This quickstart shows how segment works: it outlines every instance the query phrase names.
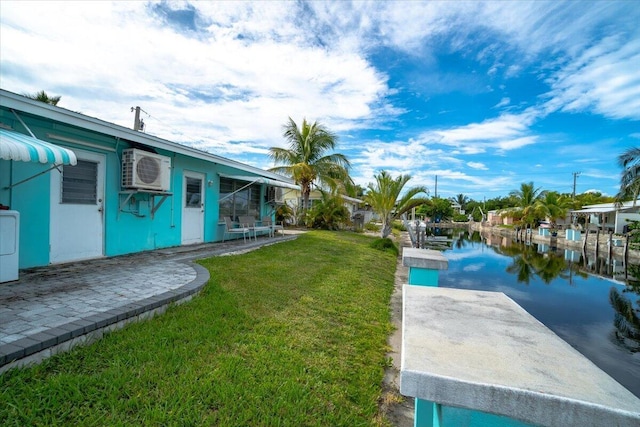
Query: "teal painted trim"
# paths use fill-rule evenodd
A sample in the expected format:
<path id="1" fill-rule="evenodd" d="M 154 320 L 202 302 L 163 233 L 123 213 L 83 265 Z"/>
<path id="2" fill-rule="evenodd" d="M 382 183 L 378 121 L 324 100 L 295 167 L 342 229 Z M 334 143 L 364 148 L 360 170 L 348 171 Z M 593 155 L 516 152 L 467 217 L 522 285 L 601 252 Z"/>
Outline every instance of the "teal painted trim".
<path id="1" fill-rule="evenodd" d="M 415 412 L 414 427 L 433 427 L 454 426 L 477 427 L 536 427 L 535 425 L 516 420 L 506 417 L 488 413 L 460 408 L 441 405 L 433 402 L 416 398 L 415 401 Z"/>
<path id="2" fill-rule="evenodd" d="M 435 416 L 434 412 L 434 408 L 436 404 L 433 402 L 415 398 L 414 425 L 414 427 L 433 427 L 433 421 Z"/>
<path id="3" fill-rule="evenodd" d="M 426 269 L 422 268 L 410 267 L 408 280 L 410 285 L 429 286 L 438 286 L 438 279 L 439 275 L 438 270 Z"/>
<path id="4" fill-rule="evenodd" d="M 436 427 L 442 427 L 444 426 L 442 413 L 442 405 L 434 402 L 433 405 L 433 426 Z"/>

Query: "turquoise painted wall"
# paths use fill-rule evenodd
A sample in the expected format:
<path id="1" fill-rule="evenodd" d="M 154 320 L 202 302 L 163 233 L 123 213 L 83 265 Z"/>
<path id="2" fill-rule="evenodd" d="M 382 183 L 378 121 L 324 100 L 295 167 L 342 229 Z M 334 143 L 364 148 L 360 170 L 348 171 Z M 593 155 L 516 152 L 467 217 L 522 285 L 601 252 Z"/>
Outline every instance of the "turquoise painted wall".
<path id="1" fill-rule="evenodd" d="M 185 171 L 203 173 L 205 177 L 204 185 L 205 199 L 203 241 L 208 242 L 222 241 L 225 226 L 219 222 L 219 173 L 234 175 L 249 175 L 244 171 L 171 152 L 156 150 L 159 154 L 172 157 L 171 196 L 167 197 L 151 219 L 152 195 L 140 191 L 125 203 L 126 195 L 121 193 L 121 154 L 123 149 L 130 148 L 128 143 L 111 136 L 18 112 L 21 117 L 37 138 L 68 148 L 105 154 L 104 209 L 103 223 L 104 235 L 104 256 L 113 256 L 181 245 L 183 178 Z M 0 161 L 0 203 L 19 211 L 21 215 L 20 246 L 20 268 L 48 265 L 49 261 L 50 219 L 50 174 L 45 174 L 9 191 L 2 189 L 12 182 L 17 182 L 52 166 L 25 162 Z M 0 108 L 0 123 L 24 133 L 24 129 L 10 112 Z M 264 203 L 265 186 L 261 188 L 261 215 L 269 214 L 270 210 Z M 49 138 L 51 133 L 78 142 L 72 142 Z"/>
<path id="2" fill-rule="evenodd" d="M 438 276 L 439 278 L 438 270 L 410 267 L 408 280 L 410 285 L 433 286 L 438 286 Z"/>
<path id="3" fill-rule="evenodd" d="M 49 261 L 49 238 L 50 222 L 49 217 L 50 195 L 50 184 L 49 173 L 59 173 L 54 170 L 10 189 L 5 189 L 7 186 L 33 176 L 51 167 L 50 165 L 42 165 L 35 163 L 0 161 L 0 196 L 3 204 L 8 206 L 13 210 L 20 211 L 20 241 L 19 264 L 20 268 L 26 268 L 47 265 Z"/>

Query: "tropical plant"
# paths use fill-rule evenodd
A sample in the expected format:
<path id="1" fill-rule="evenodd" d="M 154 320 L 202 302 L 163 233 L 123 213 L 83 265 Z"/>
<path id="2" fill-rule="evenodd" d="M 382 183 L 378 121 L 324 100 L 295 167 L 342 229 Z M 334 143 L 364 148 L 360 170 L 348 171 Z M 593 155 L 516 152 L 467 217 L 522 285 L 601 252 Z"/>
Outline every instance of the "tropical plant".
<path id="1" fill-rule="evenodd" d="M 399 252 L 399 250 L 395 243 L 389 238 L 378 238 L 371 243 L 369 247 L 382 251 L 387 251 L 392 253 L 397 256 Z"/>
<path id="2" fill-rule="evenodd" d="M 434 197 L 419 208 L 418 213 L 422 215 L 425 215 L 430 218 L 434 222 L 448 221 L 453 217 L 454 213 L 450 200 L 438 197 Z"/>
<path id="3" fill-rule="evenodd" d="M 467 204 L 470 200 L 470 198 L 469 197 L 464 195 L 465 194 L 459 194 L 452 199 L 459 205 L 461 210 L 465 210 Z"/>
<path id="4" fill-rule="evenodd" d="M 454 214 L 452 220 L 455 222 L 468 222 L 469 220 L 468 216 L 463 214 Z"/>
<path id="5" fill-rule="evenodd" d="M 342 228 L 342 226 L 349 223 L 350 219 L 350 211 L 344 206 L 344 202 L 341 196 L 337 194 L 330 194 L 321 190 L 321 200 L 314 203 L 314 206 L 307 212 L 306 219 L 306 225 L 312 228 L 335 230 Z"/>
<path id="6" fill-rule="evenodd" d="M 292 208 L 287 204 L 280 204 L 276 209 L 275 214 L 276 222 L 281 222 L 282 224 L 289 223 L 294 216 L 294 212 Z"/>
<path id="7" fill-rule="evenodd" d="M 535 204 L 537 213 L 541 214 L 546 218 L 548 218 L 554 228 L 557 220 L 565 218 L 571 206 L 571 199 L 566 198 L 558 193 L 557 192 L 549 191 L 550 192 L 545 192 L 536 200 Z"/>
<path id="8" fill-rule="evenodd" d="M 39 91 L 34 94 L 28 94 L 26 93 L 23 95 L 29 98 L 55 106 L 57 105 L 61 98 L 61 96 L 55 96 L 51 97 L 43 90 Z"/>
<path id="9" fill-rule="evenodd" d="M 621 154 L 618 158 L 618 163 L 623 169 L 620 181 L 620 188 L 615 197 L 615 203 L 620 206 L 624 201 L 633 200 L 634 207 L 640 192 L 640 148 L 636 147 L 632 147 Z"/>
<path id="10" fill-rule="evenodd" d="M 292 177 L 301 188 L 303 203 L 302 209 L 304 214 L 309 207 L 309 196 L 313 185 L 320 186 L 327 186 L 331 189 L 344 188 L 353 184 L 348 172 L 350 163 L 344 154 L 337 153 L 330 153 L 335 147 L 338 137 L 317 121 L 310 125 L 304 118 L 300 128 L 290 117 L 288 122 L 283 126 L 283 136 L 289 144 L 288 148 L 270 147 L 269 153 L 276 166 L 269 170 Z"/>
<path id="11" fill-rule="evenodd" d="M 411 179 L 411 175 L 401 175 L 394 179 L 387 171 L 382 170 L 379 174 L 375 175 L 376 183 L 368 185 L 368 190 L 365 196 L 365 200 L 380 217 L 382 222 L 381 237 L 386 238 L 391 232 L 392 226 L 392 222 L 403 214 L 420 205 L 426 203 L 428 199 L 415 196 L 423 193 L 428 194 L 427 188 L 423 186 L 416 186 L 409 189 L 401 195 L 406 184 Z"/>
<path id="12" fill-rule="evenodd" d="M 519 190 L 511 190 L 510 196 L 513 200 L 516 208 L 509 211 L 515 216 L 519 216 L 522 225 L 533 226 L 537 220 L 544 216 L 536 202 L 543 196 L 544 192 L 541 192 L 541 187 L 535 188 L 533 182 L 522 183 Z M 506 215 L 513 216 L 508 214 Z"/>

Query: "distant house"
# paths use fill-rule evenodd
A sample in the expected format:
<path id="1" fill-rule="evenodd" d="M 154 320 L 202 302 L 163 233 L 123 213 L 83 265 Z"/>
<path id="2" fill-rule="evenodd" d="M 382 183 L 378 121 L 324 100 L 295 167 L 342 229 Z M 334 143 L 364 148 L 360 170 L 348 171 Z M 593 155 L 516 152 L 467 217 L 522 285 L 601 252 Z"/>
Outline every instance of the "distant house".
<path id="1" fill-rule="evenodd" d="M 242 215 L 251 215 L 257 218 L 274 213 L 275 205 L 272 195 L 285 190 L 300 189 L 289 178 L 183 145 L 37 101 L 0 89 L 0 208 L 19 212 L 19 267 L 26 268 L 100 257 L 107 257 L 167 247 L 219 241 L 223 239 L 225 217 L 236 219 Z"/>
<path id="2" fill-rule="evenodd" d="M 616 207 L 614 203 L 607 203 L 583 206 L 581 209 L 571 211 L 571 214 L 578 218 L 584 218 L 585 224 L 593 224 L 605 231 L 610 231 L 621 234 L 625 232 L 629 221 L 640 221 L 640 206 L 631 201 L 623 203 L 621 207 Z"/>
<path id="3" fill-rule="evenodd" d="M 498 210 L 492 210 L 487 212 L 487 221 L 491 226 L 498 225 L 513 225 L 514 221 L 512 217 L 508 216 L 501 216 L 502 211 Z"/>
<path id="4" fill-rule="evenodd" d="M 456 201 L 452 199 L 450 199 L 451 204 L 451 208 L 452 208 L 455 214 L 464 214 L 465 212 L 462 208 L 462 206 Z"/>
<path id="5" fill-rule="evenodd" d="M 284 191 L 283 194 L 284 202 L 296 212 L 300 211 L 302 208 L 302 194 L 300 190 L 294 190 L 292 191 Z M 357 212 L 364 203 L 362 200 L 343 195 L 341 197 L 344 205 L 348 210 L 352 218 L 356 212 Z M 309 209 L 312 209 L 315 204 L 319 203 L 322 199 L 322 193 L 318 190 L 312 190 L 309 196 Z"/>

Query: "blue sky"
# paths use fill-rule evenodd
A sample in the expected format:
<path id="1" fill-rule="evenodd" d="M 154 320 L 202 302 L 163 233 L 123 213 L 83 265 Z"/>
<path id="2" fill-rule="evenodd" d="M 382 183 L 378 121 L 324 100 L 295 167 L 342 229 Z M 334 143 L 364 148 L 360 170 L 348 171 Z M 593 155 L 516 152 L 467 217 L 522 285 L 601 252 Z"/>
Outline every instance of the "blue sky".
<path id="1" fill-rule="evenodd" d="M 620 171 L 615 158 L 626 149 L 640 144 L 640 4 L 634 1 L 368 2 L 274 2 L 18 2 L 2 0 L 0 11 L 0 88 L 18 93 L 44 91 L 62 97 L 61 107 L 129 127 L 133 126 L 131 107 L 141 106 L 148 133 L 266 169 L 272 166 L 267 148 L 284 145 L 282 126 L 289 118 L 319 121 L 339 135 L 339 151 L 350 157 L 354 180 L 365 187 L 381 169 L 413 176 L 409 185 L 426 185 L 437 196 L 448 197 L 461 193 L 477 200 L 505 195 L 530 180 L 543 189 L 569 193 L 573 190 L 573 173 L 577 172 L 576 193 L 595 190 L 612 195 L 617 191 Z"/>

